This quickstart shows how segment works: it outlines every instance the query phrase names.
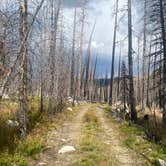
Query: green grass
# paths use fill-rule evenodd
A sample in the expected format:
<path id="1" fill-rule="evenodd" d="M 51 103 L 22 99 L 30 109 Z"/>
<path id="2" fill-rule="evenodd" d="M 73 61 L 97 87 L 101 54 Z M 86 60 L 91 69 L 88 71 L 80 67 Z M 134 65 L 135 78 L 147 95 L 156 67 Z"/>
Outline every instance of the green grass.
<path id="1" fill-rule="evenodd" d="M 142 138 L 143 132 L 144 134 L 143 130 L 138 127 L 134 126 L 130 126 L 126 123 L 123 123 L 120 127 L 121 131 L 125 134 L 126 138 L 124 140 L 124 144 L 135 151 L 139 153 L 143 154 L 149 158 L 152 163 L 152 164 L 156 165 L 156 161 L 159 159 L 161 159 L 165 160 L 166 158 L 166 147 L 162 146 L 159 145 L 153 142 L 151 142 Z"/>
<path id="2" fill-rule="evenodd" d="M 65 111 L 56 113 L 53 123 L 51 123 L 48 119 L 47 111 L 41 114 L 39 111 L 39 105 L 38 100 L 40 99 L 36 98 L 38 97 L 32 98 L 29 97 L 28 114 L 29 123 L 28 124 L 28 130 L 29 132 L 27 138 L 23 140 L 19 139 L 17 131 L 18 131 L 18 129 L 14 129 L 12 130 L 8 127 L 6 123 L 8 119 L 16 120 L 16 116 L 15 114 L 11 114 L 7 112 L 9 110 L 14 109 L 16 104 L 12 104 L 12 101 L 5 101 L 5 106 L 1 108 L 4 112 L 1 112 L 0 121 L 0 166 L 26 166 L 27 164 L 27 158 L 31 157 L 34 159 L 38 156 L 37 154 L 41 152 L 45 145 L 46 137 L 47 133 L 51 130 L 55 130 L 57 126 L 62 125 L 63 121 L 67 120 L 72 119 L 79 109 L 79 107 L 75 107 L 72 112 L 69 112 Z M 48 104 L 44 105 L 44 109 L 47 109 L 47 105 Z M 10 102 L 10 107 L 6 106 L 8 102 L 9 104 Z M 3 109 L 7 109 L 7 111 Z"/>
<path id="3" fill-rule="evenodd" d="M 40 152 L 44 147 L 44 139 L 42 138 L 37 137 L 35 138 L 30 136 L 29 135 L 25 141 L 20 141 L 17 147 L 16 152 L 19 153 L 20 153 L 26 157 L 27 156 L 31 156 L 36 154 Z"/>
<path id="4" fill-rule="evenodd" d="M 103 153 L 104 151 L 103 147 L 101 145 L 100 140 L 98 140 L 98 138 L 97 133 L 98 133 L 100 129 L 99 128 L 99 124 L 98 119 L 93 110 L 89 110 L 84 116 L 83 119 L 84 125 L 83 130 L 83 134 L 80 141 L 80 152 L 82 155 L 82 156 L 78 161 L 76 164 L 78 166 L 94 166 L 99 165 L 106 159 Z"/>
<path id="5" fill-rule="evenodd" d="M 15 155 L 10 154 L 10 156 L 8 153 L 4 153 L 0 155 L 0 166 L 27 166 L 27 160 L 20 154 L 13 154 Z"/>
<path id="6" fill-rule="evenodd" d="M 112 112 L 111 111 L 110 107 L 106 107 L 105 110 L 106 114 L 105 114 L 107 118 L 109 118 L 111 122 L 112 122 L 119 126 L 119 132 L 122 134 L 123 140 L 122 139 L 124 146 L 126 146 L 145 157 L 147 160 L 147 165 L 155 165 L 157 166 L 158 160 L 159 159 L 165 160 L 166 162 L 166 147 L 160 145 L 153 142 L 147 140 L 142 137 L 145 136 L 144 129 L 139 126 L 132 124 L 129 125 L 128 122 L 124 122 L 120 124 L 117 123 L 113 118 L 110 112 Z"/>

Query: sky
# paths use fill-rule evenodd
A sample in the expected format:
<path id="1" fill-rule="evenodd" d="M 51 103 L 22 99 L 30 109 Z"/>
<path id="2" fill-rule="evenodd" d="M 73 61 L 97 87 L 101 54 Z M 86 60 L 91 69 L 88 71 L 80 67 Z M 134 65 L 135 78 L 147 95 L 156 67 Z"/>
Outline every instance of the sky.
<path id="1" fill-rule="evenodd" d="M 114 27 L 115 7 L 116 0 L 85 0 L 88 2 L 86 6 L 86 20 L 84 38 L 84 51 L 86 53 L 87 45 L 92 28 L 96 19 L 96 24 L 95 31 L 93 37 L 91 49 L 92 60 L 94 61 L 97 55 L 98 57 L 98 75 L 104 75 L 106 69 L 110 75 L 111 70 L 111 64 L 113 36 Z M 117 75 L 117 68 L 120 51 L 120 44 L 118 41 L 124 40 L 121 46 L 121 50 L 123 59 L 127 62 L 127 9 L 127 0 L 119 0 L 119 4 L 118 21 L 120 23 L 118 27 L 117 37 L 117 42 L 115 58 L 115 75 Z M 70 42 L 71 42 L 73 28 L 74 10 L 75 7 L 80 9 L 80 5 L 84 0 L 63 0 L 63 12 L 65 24 L 66 29 L 65 30 Z M 132 3 L 133 25 L 133 48 L 136 52 L 137 48 L 137 41 L 134 35 L 140 36 L 140 32 L 142 31 L 143 18 L 141 22 L 140 20 L 142 15 L 142 11 L 143 11 L 140 7 L 141 0 L 140 1 L 136 0 L 132 0 L 133 4 Z M 80 23 L 77 17 L 77 27 L 76 31 L 80 34 L 80 26 L 79 28 Z M 0 0 L 2 2 L 4 0 Z"/>
<path id="2" fill-rule="evenodd" d="M 96 59 L 95 58 L 96 54 L 98 57 L 98 75 L 104 74 L 103 70 L 111 71 L 111 63 L 112 49 L 113 35 L 114 27 L 115 5 L 115 0 L 89 0 L 87 5 L 86 6 L 86 25 L 84 37 L 84 43 L 85 49 L 86 51 L 87 44 L 92 26 L 93 28 L 94 21 L 96 18 L 96 25 L 95 32 L 93 36 L 92 47 L 91 46 L 92 54 L 92 58 Z M 120 23 L 118 28 L 117 37 L 117 41 L 119 41 L 125 39 L 123 43 L 121 44 L 122 54 L 124 60 L 127 61 L 127 6 L 127 0 L 119 0 L 119 8 L 118 19 Z M 74 10 L 75 7 L 79 8 L 79 5 L 82 0 L 64 0 L 64 14 L 68 23 L 68 24 L 72 24 L 73 20 L 73 16 Z M 139 35 L 140 28 L 141 24 L 139 21 L 140 16 L 139 12 L 139 4 L 134 2 L 132 10 L 133 18 L 133 25 L 137 25 L 138 26 L 133 26 L 133 30 L 135 31 L 136 35 Z M 118 67 L 117 67 L 120 49 L 120 43 L 117 43 L 115 59 L 115 75 L 117 75 L 117 71 Z M 135 38 L 133 38 L 133 47 L 136 51 L 137 47 L 137 42 Z"/>

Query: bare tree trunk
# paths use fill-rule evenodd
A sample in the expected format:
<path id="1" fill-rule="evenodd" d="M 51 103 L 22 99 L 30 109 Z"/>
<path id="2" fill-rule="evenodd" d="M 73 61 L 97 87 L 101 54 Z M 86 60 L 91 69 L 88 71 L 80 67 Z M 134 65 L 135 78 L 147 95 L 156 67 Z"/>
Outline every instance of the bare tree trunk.
<path id="1" fill-rule="evenodd" d="M 6 75 L 4 80 L 2 80 L 2 84 L 0 88 L 0 99 L 1 101 L 4 92 L 7 87 L 7 85 L 11 78 L 11 76 L 16 66 L 16 65 L 22 54 L 22 50 L 24 49 L 25 43 L 27 42 L 27 38 L 28 39 L 31 32 L 32 27 L 40 10 L 44 2 L 44 0 L 41 0 L 40 4 L 38 6 L 34 15 L 32 19 L 32 21 L 29 26 L 29 28 L 28 28 L 26 33 L 18 49 L 18 54 L 14 60 L 12 65 L 9 71 Z"/>
<path id="2" fill-rule="evenodd" d="M 145 101 L 145 82 L 146 68 L 146 55 L 147 57 L 146 45 L 147 41 L 146 40 L 147 36 L 146 38 L 147 32 L 146 22 L 147 12 L 147 0 L 144 0 L 144 36 L 143 51 L 143 62 L 142 66 L 143 64 L 142 69 L 142 110 L 144 110 L 145 104 L 144 99 Z"/>
<path id="3" fill-rule="evenodd" d="M 21 51 L 20 60 L 20 77 L 19 94 L 19 108 L 18 117 L 20 124 L 21 137 L 24 138 L 26 137 L 27 131 L 27 96 L 27 42 L 25 42 L 23 47 Z M 20 41 L 22 41 L 25 37 L 27 30 L 27 18 L 28 14 L 27 13 L 27 0 L 24 0 L 20 1 Z"/>
<path id="4" fill-rule="evenodd" d="M 95 80 L 96 73 L 97 63 L 97 57 L 96 55 L 95 65 L 94 65 L 93 78 L 92 92 L 92 101 L 96 100 L 95 99 L 95 89 L 96 85 Z"/>
<path id="5" fill-rule="evenodd" d="M 117 26 L 118 12 L 118 4 L 119 0 L 116 0 L 116 11 L 115 18 L 114 33 L 113 43 L 112 54 L 112 62 L 111 73 L 110 88 L 109 103 L 111 106 L 112 104 L 112 100 L 113 102 L 112 96 L 113 98 L 112 92 L 113 94 L 113 88 L 114 74 L 114 64 L 115 54 L 116 40 Z"/>
<path id="6" fill-rule="evenodd" d="M 162 102 L 163 112 L 163 125 L 166 126 L 166 32 L 165 27 L 164 12 L 164 3 L 163 5 L 164 1 L 163 0 L 159 0 L 160 6 L 160 16 L 161 24 L 162 34 L 163 50 L 164 57 L 163 58 L 163 98 Z"/>
<path id="7" fill-rule="evenodd" d="M 119 98 L 120 90 L 120 77 L 121 63 L 121 44 L 120 46 L 120 52 L 119 59 L 118 72 L 118 82 L 117 95 L 117 100 Z"/>
<path id="8" fill-rule="evenodd" d="M 129 91 L 129 98 L 131 113 L 131 120 L 135 122 L 137 121 L 137 114 L 135 106 L 135 99 L 134 92 L 133 77 L 133 65 L 132 50 L 132 22 L 131 7 L 131 0 L 128 0 L 128 57 L 129 73 L 129 78 L 130 84 L 129 88 L 130 86 Z"/>
<path id="9" fill-rule="evenodd" d="M 91 55 L 90 51 L 91 47 L 92 39 L 96 24 L 96 20 L 95 22 L 91 32 L 90 37 L 88 44 L 87 52 L 85 66 L 86 70 L 85 71 L 85 77 L 84 92 L 84 98 L 90 99 L 89 98 L 89 84 L 88 86 L 89 81 L 89 77 L 90 71 L 89 72 L 90 66 L 90 60 L 91 56 L 89 55 Z"/>
<path id="10" fill-rule="evenodd" d="M 42 38 L 41 36 L 42 40 L 41 48 L 42 46 L 41 51 L 41 58 L 40 62 L 41 60 L 40 65 L 40 109 L 39 107 L 41 113 L 42 112 L 44 111 L 43 104 L 44 100 L 43 102 L 44 95 L 43 90 L 44 92 L 44 79 L 43 81 L 44 77 L 43 79 L 44 73 L 44 65 L 45 59 L 44 57 L 46 53 L 46 40 L 45 42 L 46 38 L 45 39 L 46 30 L 44 26 L 44 29 L 42 33 Z"/>
<path id="11" fill-rule="evenodd" d="M 108 77 L 107 68 L 105 71 L 105 76 L 104 87 L 103 85 L 104 89 L 104 102 L 106 102 L 107 104 L 108 100 L 108 86 L 107 85 Z"/>
<path id="12" fill-rule="evenodd" d="M 49 102 L 48 100 L 49 106 L 49 116 L 50 120 L 52 120 L 53 114 L 54 110 L 53 112 L 53 106 L 54 98 L 53 94 L 55 85 L 55 57 L 56 41 L 57 26 L 59 14 L 60 8 L 60 3 L 59 1 L 57 8 L 54 3 L 55 3 L 54 0 L 52 0 L 51 9 L 52 10 L 51 17 L 51 36 L 50 47 L 49 58 L 50 72 L 49 70 L 50 75 L 50 79 L 49 82 L 50 80 L 49 91 Z"/>
<path id="13" fill-rule="evenodd" d="M 137 81 L 138 81 L 137 89 L 138 93 L 137 101 L 139 105 L 140 104 L 141 98 L 141 91 L 140 87 L 141 89 L 140 84 L 140 38 L 138 38 L 138 46 L 137 59 L 137 63 L 138 61 L 137 66 L 137 73 L 138 77 L 137 75 L 138 79 Z"/>
<path id="14" fill-rule="evenodd" d="M 81 94 L 81 73 L 83 72 L 82 69 L 83 65 L 82 64 L 83 48 L 83 38 L 84 34 L 83 36 L 84 32 L 84 28 L 85 16 L 85 10 L 83 7 L 82 11 L 81 26 L 81 31 L 80 42 L 80 46 L 78 58 L 78 74 L 77 89 L 77 96 L 80 100 Z"/>
<path id="15" fill-rule="evenodd" d="M 73 30 L 73 36 L 72 51 L 72 56 L 71 63 L 72 61 L 71 66 L 71 77 L 70 90 L 70 94 L 74 99 L 75 89 L 75 43 L 76 29 L 76 15 L 77 11 L 75 7 L 74 13 L 74 17 Z"/>
<path id="16" fill-rule="evenodd" d="M 151 51 L 151 47 L 152 47 L 150 42 L 149 58 L 148 59 L 148 72 L 147 85 L 147 98 L 146 102 L 147 102 L 146 104 L 149 108 L 150 106 L 149 97 L 149 93 L 150 79 L 150 68 L 151 60 L 150 62 L 151 58 L 151 55 L 150 57 Z"/>

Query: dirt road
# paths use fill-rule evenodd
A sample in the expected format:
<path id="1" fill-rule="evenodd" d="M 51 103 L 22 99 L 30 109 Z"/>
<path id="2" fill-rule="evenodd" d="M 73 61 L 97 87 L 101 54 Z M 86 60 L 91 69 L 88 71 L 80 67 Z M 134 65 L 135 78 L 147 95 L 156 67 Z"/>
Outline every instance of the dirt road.
<path id="1" fill-rule="evenodd" d="M 145 165 L 145 161 L 141 158 L 142 157 L 137 155 L 126 147 L 121 143 L 123 138 L 119 132 L 120 132 L 115 124 L 108 119 L 104 114 L 104 109 L 101 108 L 95 105 L 91 105 L 87 106 L 88 105 L 84 106 L 81 106 L 80 109 L 79 113 L 73 118 L 73 120 L 66 122 L 58 129 L 51 132 L 48 137 L 47 142 L 47 146 L 46 150 L 42 152 L 37 160 L 33 160 L 28 164 L 31 166 L 39 166 L 43 165 L 50 166 L 70 166 L 75 165 L 81 156 L 84 152 L 80 152 L 80 148 L 79 143 L 82 133 L 81 134 L 82 130 L 83 123 L 82 119 L 84 115 L 88 110 L 89 108 L 93 109 L 95 113 L 99 120 L 100 132 L 97 139 L 101 139 L 101 144 L 104 148 L 104 152 L 106 157 L 106 160 L 110 161 L 111 160 L 113 161 L 112 164 L 105 162 L 106 164 L 102 166 L 109 166 L 113 165 L 118 166 L 143 166 Z M 76 150 L 76 151 L 69 153 L 59 154 L 58 151 L 65 145 L 73 146 Z"/>

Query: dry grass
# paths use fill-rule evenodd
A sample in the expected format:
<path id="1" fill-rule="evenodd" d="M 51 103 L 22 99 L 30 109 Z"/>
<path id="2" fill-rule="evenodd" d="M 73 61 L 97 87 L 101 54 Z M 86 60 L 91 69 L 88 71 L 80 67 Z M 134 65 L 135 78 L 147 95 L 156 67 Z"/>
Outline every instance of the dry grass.
<path id="1" fill-rule="evenodd" d="M 11 104 L 12 102 L 9 104 L 5 103 L 1 104 L 1 108 L 0 127 L 1 128 L 0 133 L 0 165 L 7 165 L 11 166 L 20 164 L 19 161 L 21 162 L 21 165 L 27 165 L 27 156 L 36 155 L 41 151 L 44 146 L 44 143 L 47 137 L 47 133 L 52 130 L 56 129 L 59 126 L 66 120 L 71 119 L 76 113 L 78 109 L 78 107 L 74 108 L 72 112 L 70 112 L 65 109 L 61 112 L 56 112 L 55 114 L 52 122 L 49 121 L 47 112 L 45 109 L 45 112 L 41 114 L 39 111 L 39 107 L 38 100 L 36 99 L 31 102 L 28 107 L 29 125 L 29 132 L 26 140 L 20 140 L 17 136 L 17 131 L 13 131 L 9 130 L 6 129 L 6 121 L 9 119 L 14 119 L 16 118 L 15 113 L 17 110 L 17 105 L 15 104 Z M 46 106 L 43 108 L 47 108 Z M 10 146 L 13 145 L 15 146 Z"/>
<path id="2" fill-rule="evenodd" d="M 90 110 L 84 115 L 83 120 L 83 122 L 91 122 L 98 123 L 98 118 L 97 117 L 92 110 Z"/>

